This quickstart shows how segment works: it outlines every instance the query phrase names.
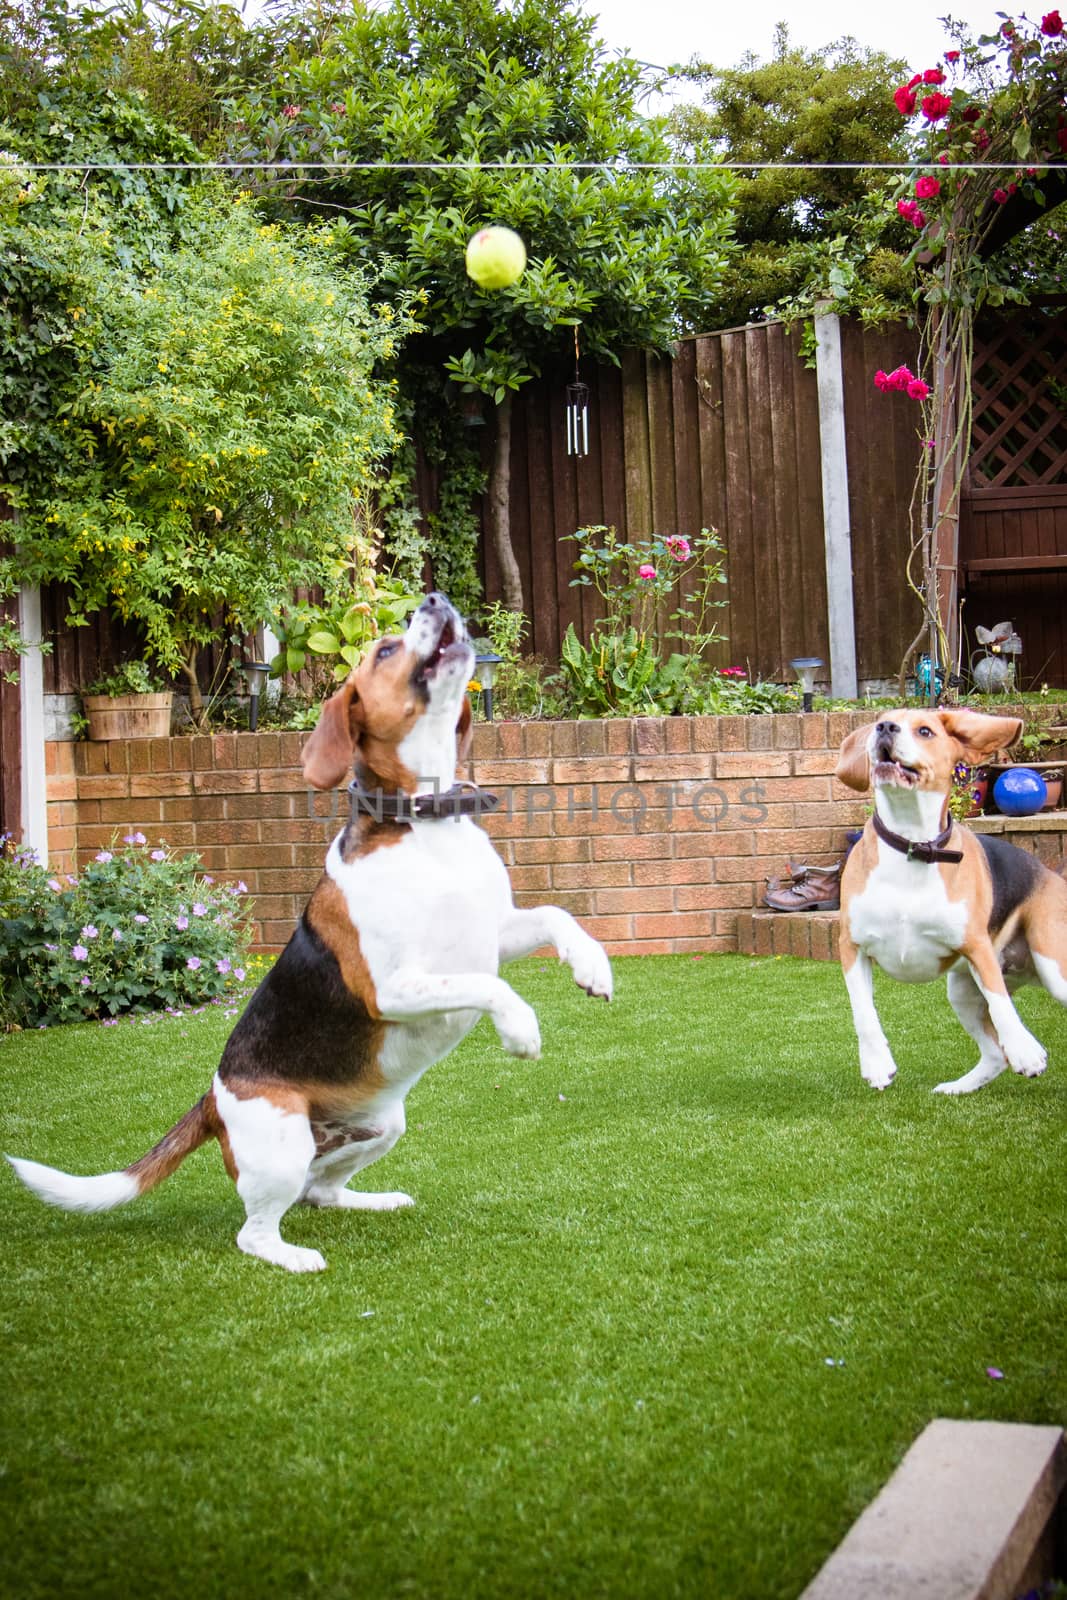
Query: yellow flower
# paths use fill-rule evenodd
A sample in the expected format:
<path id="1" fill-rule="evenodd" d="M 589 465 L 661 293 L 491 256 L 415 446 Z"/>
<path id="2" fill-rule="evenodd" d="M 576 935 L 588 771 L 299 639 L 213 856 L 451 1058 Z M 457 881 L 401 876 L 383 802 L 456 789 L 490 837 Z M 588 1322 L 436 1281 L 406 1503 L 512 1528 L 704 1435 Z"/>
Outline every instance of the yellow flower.
<path id="1" fill-rule="evenodd" d="M 479 681 L 475 679 L 471 679 L 468 684 L 467 689 L 469 693 L 479 693 L 482 691 L 482 687 Z"/>
<path id="2" fill-rule="evenodd" d="M 168 371 L 168 363 L 162 360 L 157 363 L 158 369 L 160 372 L 165 373 Z"/>

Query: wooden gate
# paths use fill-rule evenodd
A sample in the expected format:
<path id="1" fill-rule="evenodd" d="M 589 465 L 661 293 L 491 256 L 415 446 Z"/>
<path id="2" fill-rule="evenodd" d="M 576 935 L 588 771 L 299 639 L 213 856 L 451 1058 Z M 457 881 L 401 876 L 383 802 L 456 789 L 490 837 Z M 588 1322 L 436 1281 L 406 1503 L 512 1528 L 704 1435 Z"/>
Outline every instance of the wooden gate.
<path id="1" fill-rule="evenodd" d="M 965 630 L 973 638 L 975 627 L 1011 618 L 1024 643 L 1019 672 L 1021 688 L 1038 687 L 1044 680 L 1059 686 L 1067 680 L 1067 298 L 1063 297 L 981 322 L 975 332 L 972 447 L 962 497 L 960 539 L 961 586 L 966 597 Z"/>

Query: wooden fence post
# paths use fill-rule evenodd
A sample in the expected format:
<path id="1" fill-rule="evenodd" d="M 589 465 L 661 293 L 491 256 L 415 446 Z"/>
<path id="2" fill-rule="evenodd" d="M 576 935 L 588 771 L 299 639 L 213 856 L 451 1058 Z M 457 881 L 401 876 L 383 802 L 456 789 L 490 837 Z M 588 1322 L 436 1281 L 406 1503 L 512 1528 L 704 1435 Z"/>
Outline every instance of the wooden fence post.
<path id="1" fill-rule="evenodd" d="M 838 316 L 820 307 L 815 317 L 816 357 L 829 641 L 830 645 L 831 693 L 836 698 L 855 699 L 858 693 L 852 574 L 852 559 L 840 328 Z"/>
<path id="2" fill-rule="evenodd" d="M 39 862 L 46 863 L 48 856 L 48 837 L 46 791 L 44 703 L 43 685 L 41 596 L 39 588 L 23 586 L 19 596 L 20 631 L 28 649 L 19 661 L 21 744 L 21 817 L 23 841 L 35 850 Z"/>

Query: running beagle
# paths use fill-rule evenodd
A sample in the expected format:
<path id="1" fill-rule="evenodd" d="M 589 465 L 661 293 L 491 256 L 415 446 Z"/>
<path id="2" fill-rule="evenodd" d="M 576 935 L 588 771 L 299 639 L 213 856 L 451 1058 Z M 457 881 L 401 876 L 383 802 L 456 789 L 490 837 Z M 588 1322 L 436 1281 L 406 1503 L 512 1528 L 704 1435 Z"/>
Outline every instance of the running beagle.
<path id="1" fill-rule="evenodd" d="M 604 949 L 560 908 L 515 909 L 505 868 L 485 833 L 470 819 L 496 799 L 469 785 L 454 785 L 458 743 L 469 745 L 468 685 L 475 659 L 463 622 L 444 596 L 432 593 L 417 609 L 404 636 L 379 640 L 326 705 L 302 755 L 305 779 L 316 789 L 334 788 L 355 761 L 351 818 L 329 849 L 324 872 L 285 951 L 258 987 L 228 1040 L 211 1088 L 150 1152 L 122 1171 L 78 1178 L 30 1161 L 10 1159 L 21 1179 L 45 1201 L 71 1210 L 103 1211 L 135 1198 L 171 1174 L 190 1152 L 215 1137 L 248 1214 L 236 1240 L 243 1252 L 295 1272 L 320 1271 L 326 1265 L 319 1251 L 288 1244 L 279 1233 L 280 1221 L 293 1204 L 385 1211 L 414 1204 L 406 1193 L 356 1193 L 345 1187 L 354 1174 L 387 1153 L 405 1130 L 404 1098 L 416 1081 L 488 1013 L 506 1052 L 536 1060 L 542 1043 L 533 1009 L 498 974 L 498 964 L 552 944 L 588 994 L 611 999 L 613 975 Z"/>
<path id="2" fill-rule="evenodd" d="M 925 982 L 948 972 L 948 996 L 959 1020 L 981 1049 L 977 1066 L 960 1078 L 937 1085 L 937 1092 L 962 1095 L 984 1086 L 1007 1067 L 1029 1078 L 1046 1070 L 1046 1052 L 1020 1020 L 1009 994 L 1024 982 L 1039 981 L 1059 1001 L 1067 1005 L 1067 882 L 1028 853 L 996 837 L 978 836 L 951 820 L 948 803 L 956 763 L 978 764 L 1015 742 L 1022 730 L 1021 721 L 958 709 L 886 711 L 875 725 L 854 731 L 843 743 L 835 775 L 850 788 L 865 792 L 873 776 L 875 810 L 844 869 L 841 894 L 840 953 L 858 1039 L 862 1077 L 875 1088 L 886 1089 L 897 1070 L 873 1003 L 872 962 L 901 982 Z"/>

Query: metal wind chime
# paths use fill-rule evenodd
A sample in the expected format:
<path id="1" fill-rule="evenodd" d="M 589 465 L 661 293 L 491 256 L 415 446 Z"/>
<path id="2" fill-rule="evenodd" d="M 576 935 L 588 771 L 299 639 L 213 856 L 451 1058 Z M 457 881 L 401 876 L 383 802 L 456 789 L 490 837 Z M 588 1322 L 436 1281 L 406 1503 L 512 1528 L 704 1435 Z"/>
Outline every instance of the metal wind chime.
<path id="1" fill-rule="evenodd" d="M 580 355 L 577 326 L 574 331 L 575 369 L 575 381 L 566 388 L 566 423 L 568 456 L 588 456 L 589 452 L 589 387 L 580 381 L 579 370 Z"/>

